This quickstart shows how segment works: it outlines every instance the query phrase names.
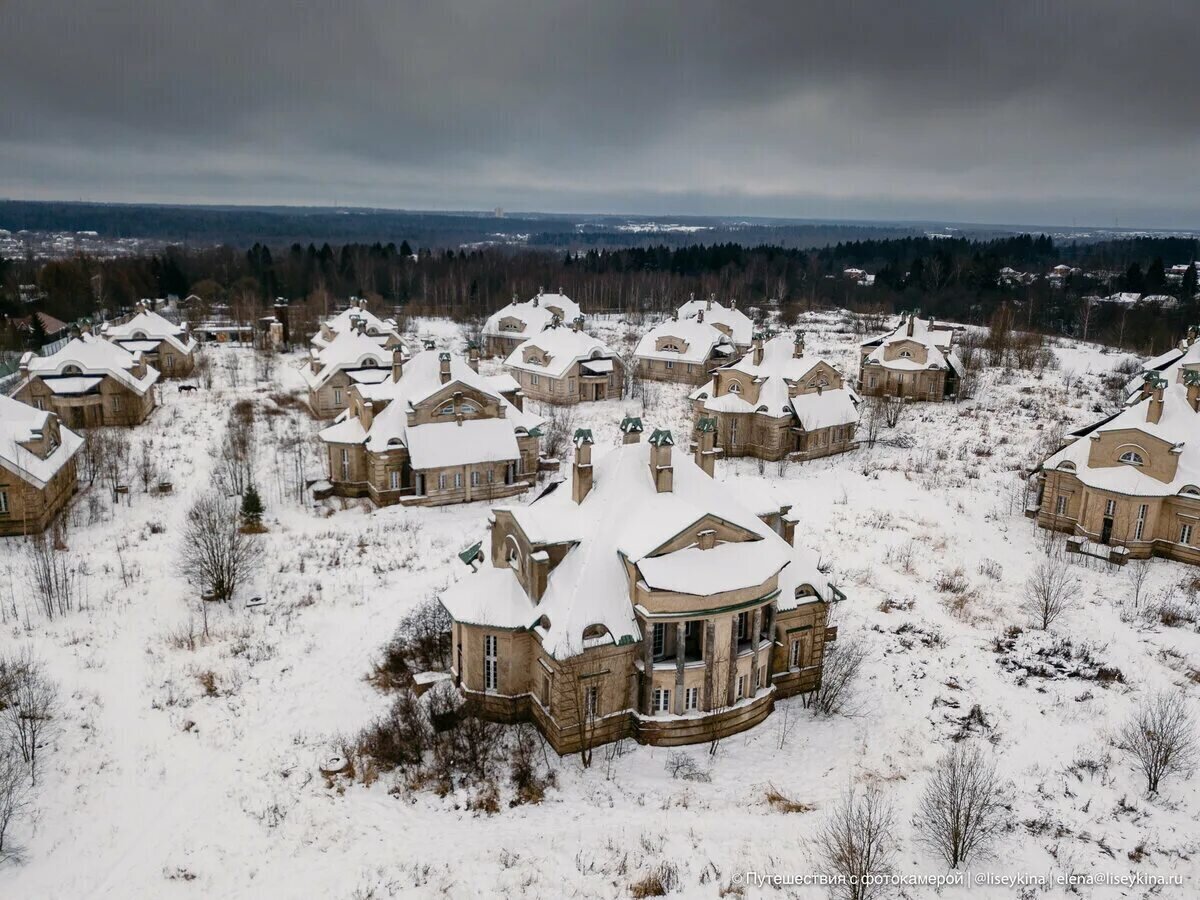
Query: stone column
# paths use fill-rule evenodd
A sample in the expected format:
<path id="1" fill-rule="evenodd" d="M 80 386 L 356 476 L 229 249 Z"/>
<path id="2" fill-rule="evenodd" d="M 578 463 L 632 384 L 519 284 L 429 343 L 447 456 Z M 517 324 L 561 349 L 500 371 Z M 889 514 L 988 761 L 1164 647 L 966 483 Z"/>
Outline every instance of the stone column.
<path id="1" fill-rule="evenodd" d="M 643 664 L 644 668 L 642 688 L 641 708 L 643 713 L 648 715 L 652 714 L 653 690 L 653 656 L 654 626 L 652 622 L 647 620 L 644 624 L 643 655 Z"/>
<path id="2" fill-rule="evenodd" d="M 777 606 L 776 602 L 772 602 L 766 607 L 767 623 L 767 630 L 771 644 L 768 646 L 763 679 L 764 686 L 770 686 L 773 664 L 774 645 L 776 638 L 776 630 Z"/>
<path id="3" fill-rule="evenodd" d="M 759 606 L 754 611 L 751 624 L 751 632 L 754 650 L 751 674 L 748 686 L 748 691 L 753 692 L 755 675 L 760 669 L 761 662 L 760 639 L 763 617 L 763 607 Z M 761 676 L 759 676 L 761 685 Z"/>
<path id="4" fill-rule="evenodd" d="M 729 658 L 729 667 L 727 685 L 726 705 L 731 705 L 735 702 L 736 696 L 737 663 L 738 641 L 738 614 L 734 613 L 731 619 L 731 628 Z"/>
<path id="5" fill-rule="evenodd" d="M 682 714 L 684 710 L 684 676 L 686 633 L 686 622 L 676 622 L 676 660 L 674 710 L 676 714 Z"/>
<path id="6" fill-rule="evenodd" d="M 704 688 L 704 696 L 702 700 L 702 707 L 705 711 L 709 711 L 716 705 L 714 693 L 715 689 L 715 656 L 714 652 L 715 646 L 715 620 L 707 619 L 704 624 L 704 633 L 703 656 L 705 665 Z"/>

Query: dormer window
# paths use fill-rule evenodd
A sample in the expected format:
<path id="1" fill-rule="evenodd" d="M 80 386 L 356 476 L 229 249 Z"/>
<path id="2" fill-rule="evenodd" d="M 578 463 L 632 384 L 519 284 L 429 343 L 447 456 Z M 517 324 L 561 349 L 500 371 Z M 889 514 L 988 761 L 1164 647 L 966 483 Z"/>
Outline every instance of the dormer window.
<path id="1" fill-rule="evenodd" d="M 662 351 L 675 352 L 681 352 L 679 346 L 673 343 L 664 343 L 661 348 Z"/>
<path id="2" fill-rule="evenodd" d="M 439 409 L 438 414 L 444 416 L 450 415 L 454 415 L 455 411 L 453 403 L 449 403 Z"/>
<path id="3" fill-rule="evenodd" d="M 902 350 L 899 355 L 902 358 L 912 358 L 912 352 L 908 350 Z"/>
<path id="4" fill-rule="evenodd" d="M 468 415 L 475 414 L 477 411 L 476 407 L 470 403 L 463 403 L 460 408 L 462 415 Z"/>
<path id="5" fill-rule="evenodd" d="M 77 376 L 82 374 L 82 369 L 76 365 L 67 365 L 62 369 L 62 374 L 68 376 Z"/>
<path id="6" fill-rule="evenodd" d="M 1119 459 L 1120 463 L 1137 466 L 1142 466 L 1144 463 L 1143 457 L 1138 453 L 1132 450 L 1122 453 Z"/>
<path id="7" fill-rule="evenodd" d="M 742 388 L 739 382 L 734 381 L 729 384 L 729 392 L 733 394 L 739 394 L 742 392 Z"/>

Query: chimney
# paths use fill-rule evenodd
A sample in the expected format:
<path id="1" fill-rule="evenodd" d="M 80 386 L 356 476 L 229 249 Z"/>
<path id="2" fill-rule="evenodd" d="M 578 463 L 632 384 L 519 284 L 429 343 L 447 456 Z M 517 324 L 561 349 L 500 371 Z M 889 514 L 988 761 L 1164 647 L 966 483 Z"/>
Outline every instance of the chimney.
<path id="1" fill-rule="evenodd" d="M 286 345 L 290 345 L 290 323 L 289 308 L 288 304 L 279 298 L 274 304 L 274 315 L 281 325 L 281 332 L 282 342 Z M 183 330 L 187 331 L 187 326 L 185 325 Z"/>
<path id="2" fill-rule="evenodd" d="M 627 416 L 622 421 L 620 425 L 620 429 L 623 434 L 622 444 L 635 444 L 640 442 L 640 437 L 643 430 L 643 426 L 640 418 Z"/>
<path id="3" fill-rule="evenodd" d="M 532 304 L 533 307 L 538 307 L 540 299 L 543 293 L 543 289 L 540 285 L 539 287 L 537 296 L 533 299 Z"/>
<path id="4" fill-rule="evenodd" d="M 480 356 L 479 348 L 476 343 L 472 342 L 468 344 L 468 365 L 471 370 L 478 373 Z"/>
<path id="5" fill-rule="evenodd" d="M 426 338 L 423 342 L 424 349 L 428 351 L 434 350 L 436 345 L 434 339 Z"/>
<path id="6" fill-rule="evenodd" d="M 711 311 L 713 301 L 716 295 L 711 293 L 710 294 L 706 302 L 706 309 Z"/>
<path id="7" fill-rule="evenodd" d="M 369 431 L 373 425 L 374 415 L 373 404 L 371 400 L 363 400 L 361 407 L 360 424 L 365 431 Z"/>
<path id="8" fill-rule="evenodd" d="M 671 492 L 673 488 L 672 450 L 674 443 L 670 430 L 662 429 L 656 429 L 652 434 L 649 440 L 651 446 L 650 455 L 650 469 L 657 493 Z"/>
<path id="9" fill-rule="evenodd" d="M 752 361 L 755 366 L 761 365 L 763 361 L 763 336 L 761 332 L 756 332 L 753 337 L 752 342 Z"/>
<path id="10" fill-rule="evenodd" d="M 696 463 L 710 478 L 714 476 L 716 451 L 715 447 L 716 429 L 716 418 L 705 417 L 700 419 L 698 425 L 699 438 L 696 445 L 695 458 Z"/>
<path id="11" fill-rule="evenodd" d="M 1196 371 L 1187 371 L 1184 376 L 1184 383 L 1187 388 L 1187 400 L 1194 411 L 1200 411 L 1200 372 Z"/>
<path id="12" fill-rule="evenodd" d="M 529 595 L 535 603 L 539 603 L 548 585 L 549 565 L 549 553 L 543 549 L 530 553 L 529 582 Z"/>
<path id="13" fill-rule="evenodd" d="M 798 359 L 803 357 L 805 353 L 805 338 L 803 332 L 798 330 L 794 334 L 793 357 Z"/>
<path id="14" fill-rule="evenodd" d="M 593 486 L 593 471 L 591 453 L 594 441 L 591 429 L 580 429 L 575 430 L 573 441 L 575 447 L 575 457 L 572 474 L 572 499 L 577 504 L 581 503 L 590 492 Z"/>
<path id="15" fill-rule="evenodd" d="M 1198 331 L 1195 325 L 1188 327 L 1187 334 L 1187 346 L 1191 346 L 1196 339 Z"/>
<path id="16" fill-rule="evenodd" d="M 1160 421 L 1164 404 L 1164 382 L 1160 380 L 1153 385 L 1153 390 L 1150 397 L 1147 410 L 1147 423 L 1157 424 Z"/>
<path id="17" fill-rule="evenodd" d="M 451 379 L 451 358 L 449 352 L 443 352 L 439 354 L 440 372 L 440 380 L 441 384 L 447 384 Z"/>
<path id="18" fill-rule="evenodd" d="M 906 333 L 908 337 L 912 337 L 914 333 L 914 327 L 915 313 L 909 313 L 907 320 L 907 326 Z"/>
<path id="19" fill-rule="evenodd" d="M 572 327 L 574 331 L 578 333 L 582 330 L 582 325 L 584 320 L 582 316 L 578 316 L 573 319 L 572 323 Z"/>
<path id="20" fill-rule="evenodd" d="M 702 309 L 697 311 L 696 321 L 699 323 L 704 323 L 704 316 L 705 310 Z"/>
<path id="21" fill-rule="evenodd" d="M 401 380 L 403 373 L 403 348 L 397 345 L 392 352 L 392 381 L 397 383 Z"/>

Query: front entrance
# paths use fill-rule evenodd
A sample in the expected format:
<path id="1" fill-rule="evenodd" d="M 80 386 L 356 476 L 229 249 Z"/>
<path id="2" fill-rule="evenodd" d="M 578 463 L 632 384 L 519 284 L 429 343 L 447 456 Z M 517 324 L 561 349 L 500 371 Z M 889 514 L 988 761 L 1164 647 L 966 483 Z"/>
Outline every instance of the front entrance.
<path id="1" fill-rule="evenodd" d="M 593 385 L 593 400 L 598 401 L 606 399 L 606 385 L 603 383 L 598 383 Z"/>
<path id="2" fill-rule="evenodd" d="M 1113 523 L 1113 519 L 1109 517 L 1105 517 L 1103 520 L 1100 542 L 1106 545 L 1111 542 Z"/>

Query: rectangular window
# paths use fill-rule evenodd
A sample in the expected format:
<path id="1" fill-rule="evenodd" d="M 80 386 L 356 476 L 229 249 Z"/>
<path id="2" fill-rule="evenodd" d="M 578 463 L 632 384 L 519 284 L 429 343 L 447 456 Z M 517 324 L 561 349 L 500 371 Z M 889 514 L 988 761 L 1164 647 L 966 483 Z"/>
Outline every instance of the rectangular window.
<path id="1" fill-rule="evenodd" d="M 454 475 L 454 487 L 457 489 L 461 489 L 463 484 L 462 472 L 456 472 Z"/>
<path id="2" fill-rule="evenodd" d="M 487 483 L 491 485 L 494 481 L 494 470 L 488 468 L 487 473 Z"/>
<path id="3" fill-rule="evenodd" d="M 438 490 L 445 490 L 447 485 L 447 479 L 445 473 L 438 474 Z"/>
<path id="4" fill-rule="evenodd" d="M 1190 524 L 1183 524 L 1180 532 L 1179 543 L 1187 545 L 1190 545 L 1191 541 L 1192 531 L 1193 526 Z M 5 504 L 5 511 L 7 508 Z"/>
<path id="5" fill-rule="evenodd" d="M 691 687 L 686 689 L 685 698 L 685 709 L 689 711 L 698 709 L 699 695 L 699 687 Z"/>
<path id="6" fill-rule="evenodd" d="M 389 473 L 389 486 L 390 490 L 399 490 L 401 485 L 401 474 L 399 470 L 391 470 Z"/>
<path id="7" fill-rule="evenodd" d="M 173 358 L 171 355 L 165 355 L 164 358 L 165 370 L 170 373 L 173 369 Z"/>
<path id="8" fill-rule="evenodd" d="M 1056 500 L 1056 515 L 1065 515 L 1067 512 L 1067 506 L 1068 498 L 1064 495 L 1059 495 Z"/>
<path id="9" fill-rule="evenodd" d="M 570 394 L 574 395 L 577 389 L 576 378 L 570 377 L 568 380 L 568 389 Z"/>
<path id="10" fill-rule="evenodd" d="M 551 678 L 549 673 L 543 672 L 540 683 L 540 698 L 542 706 L 548 710 L 550 709 L 551 687 Z"/>
<path id="11" fill-rule="evenodd" d="M 753 683 L 755 692 L 757 692 L 761 685 L 761 681 L 762 669 L 755 667 L 754 672 Z"/>
<path id="12" fill-rule="evenodd" d="M 666 628 L 665 624 L 659 623 L 653 625 L 653 656 L 658 657 L 664 656 L 665 651 L 665 636 Z"/>
<path id="13" fill-rule="evenodd" d="M 598 686 L 593 685 L 586 687 L 585 694 L 585 713 L 587 717 L 594 718 L 599 715 L 598 694 Z"/>
<path id="14" fill-rule="evenodd" d="M 9 503 L 7 491 L 0 491 L 0 514 L 8 514 L 9 510 Z"/>
<path id="15" fill-rule="evenodd" d="M 747 640 L 749 628 L 749 614 L 745 612 L 738 614 L 737 621 L 737 636 L 739 641 Z"/>
<path id="16" fill-rule="evenodd" d="M 349 474 L 349 457 L 347 448 L 343 448 L 341 451 L 341 476 L 342 480 L 348 480 Z"/>
<path id="17" fill-rule="evenodd" d="M 113 407 L 114 411 L 120 411 L 122 408 L 122 398 L 118 395 L 113 395 Z"/>
<path id="18" fill-rule="evenodd" d="M 674 368 L 674 362 L 671 360 L 665 360 L 665 368 L 669 370 Z"/>
<path id="19" fill-rule="evenodd" d="M 341 406 L 343 401 L 342 390 L 339 388 L 334 388 L 333 392 L 334 402 L 335 406 Z"/>
<path id="20" fill-rule="evenodd" d="M 492 691 L 497 690 L 498 682 L 498 666 L 497 637 L 493 635 L 485 635 L 484 642 L 484 672 L 485 690 Z"/>
<path id="21" fill-rule="evenodd" d="M 873 375 L 869 377 L 869 382 L 868 386 L 872 389 L 876 388 L 877 384 L 877 377 Z"/>
<path id="22" fill-rule="evenodd" d="M 738 675 L 736 681 L 736 693 L 735 700 L 743 699 L 746 695 L 746 675 Z"/>
<path id="23" fill-rule="evenodd" d="M 1139 508 L 1138 517 L 1136 521 L 1134 540 L 1139 541 L 1143 539 L 1145 520 L 1148 510 L 1148 504 L 1141 504 Z"/>
<path id="24" fill-rule="evenodd" d="M 530 376 L 530 385 L 535 386 L 539 384 L 539 375 L 531 373 Z"/>
<path id="25" fill-rule="evenodd" d="M 41 398 L 34 398 L 33 402 L 36 409 L 43 411 L 45 410 L 44 400 Z"/>
<path id="26" fill-rule="evenodd" d="M 789 668 L 796 669 L 800 668 L 801 650 L 801 643 L 800 639 L 795 639 L 791 641 L 789 656 Z"/>
<path id="27" fill-rule="evenodd" d="M 1116 510 L 1116 501 L 1111 499 L 1106 502 L 1105 511 L 1105 516 L 1115 516 Z"/>
<path id="28" fill-rule="evenodd" d="M 670 705 L 670 689 L 655 688 L 653 694 L 653 709 L 656 714 L 665 714 L 669 713 Z"/>
<path id="29" fill-rule="evenodd" d="M 472 487 L 477 487 L 480 483 L 479 471 L 472 471 L 470 474 L 470 479 Z"/>

